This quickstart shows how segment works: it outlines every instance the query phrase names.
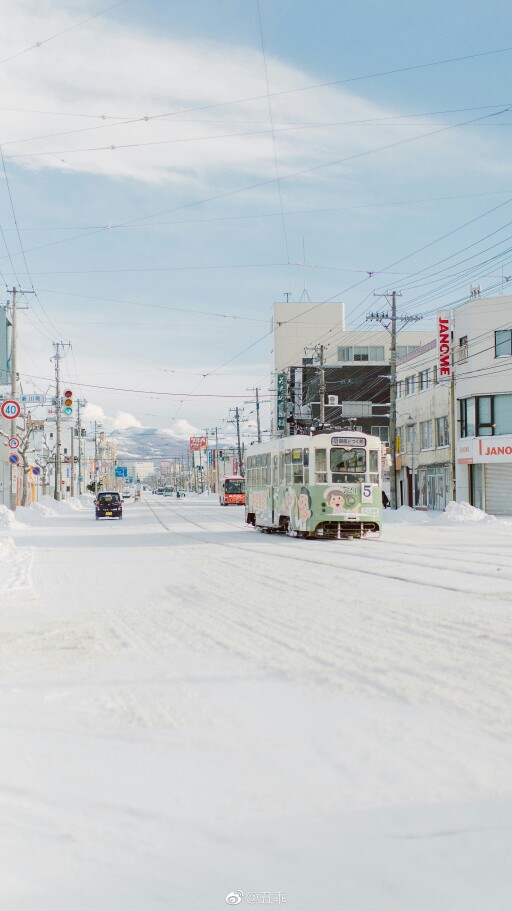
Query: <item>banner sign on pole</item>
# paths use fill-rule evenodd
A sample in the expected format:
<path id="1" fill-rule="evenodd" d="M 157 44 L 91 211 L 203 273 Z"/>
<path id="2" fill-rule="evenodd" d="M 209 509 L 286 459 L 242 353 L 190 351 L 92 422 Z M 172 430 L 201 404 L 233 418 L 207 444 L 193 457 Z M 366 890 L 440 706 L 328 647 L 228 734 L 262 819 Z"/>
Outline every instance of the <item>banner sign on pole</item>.
<path id="1" fill-rule="evenodd" d="M 439 380 L 450 380 L 452 375 L 451 350 L 452 346 L 451 341 L 451 327 L 449 314 L 442 313 L 437 315 L 437 340 L 438 362 L 438 372 Z"/>
<path id="2" fill-rule="evenodd" d="M 286 374 L 283 372 L 279 372 L 277 376 L 277 430 L 281 431 L 285 429 L 286 405 L 285 401 L 286 395 Z"/>
<path id="3" fill-rule="evenodd" d="M 190 438 L 190 451 L 200 451 L 207 448 L 207 440 L 206 436 L 195 436 Z"/>

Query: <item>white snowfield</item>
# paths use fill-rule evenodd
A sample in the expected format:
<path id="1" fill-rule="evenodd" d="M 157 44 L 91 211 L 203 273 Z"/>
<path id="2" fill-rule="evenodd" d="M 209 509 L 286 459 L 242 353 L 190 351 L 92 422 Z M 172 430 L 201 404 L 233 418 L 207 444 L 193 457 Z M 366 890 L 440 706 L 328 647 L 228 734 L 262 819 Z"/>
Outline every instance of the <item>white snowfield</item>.
<path id="1" fill-rule="evenodd" d="M 123 521 L 95 520 L 90 497 L 59 505 L 47 498 L 35 507 L 0 513 L 0 908 L 13 911 L 197 911 L 266 904 L 305 911 L 509 911 L 512 900 L 512 519 L 495 520 L 467 506 L 453 506 L 442 516 L 387 511 L 380 540 L 308 541 L 265 535 L 244 526 L 242 507 L 221 508 L 214 497 L 161 498 L 148 495 L 141 502 L 125 501 Z"/>

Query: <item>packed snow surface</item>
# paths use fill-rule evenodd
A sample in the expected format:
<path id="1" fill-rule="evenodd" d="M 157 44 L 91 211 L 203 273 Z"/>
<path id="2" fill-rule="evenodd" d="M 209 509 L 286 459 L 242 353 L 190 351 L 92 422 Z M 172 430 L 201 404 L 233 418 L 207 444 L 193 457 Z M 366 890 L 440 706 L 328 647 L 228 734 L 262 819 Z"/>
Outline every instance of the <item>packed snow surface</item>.
<path id="1" fill-rule="evenodd" d="M 278 903 L 293 911 L 509 911 L 511 890 L 512 812 L 512 519 L 492 520 L 462 503 L 436 515 L 386 510 L 381 539 L 357 541 L 309 541 L 261 534 L 243 525 L 243 507 L 221 508 L 213 497 L 160 498 L 148 495 L 141 502 L 125 501 L 123 520 L 95 520 L 91 498 L 59 504 L 49 499 L 0 524 L 0 716 L 2 735 L 0 758 L 0 907 L 20 911 L 216 911 L 236 902 L 240 908 Z"/>

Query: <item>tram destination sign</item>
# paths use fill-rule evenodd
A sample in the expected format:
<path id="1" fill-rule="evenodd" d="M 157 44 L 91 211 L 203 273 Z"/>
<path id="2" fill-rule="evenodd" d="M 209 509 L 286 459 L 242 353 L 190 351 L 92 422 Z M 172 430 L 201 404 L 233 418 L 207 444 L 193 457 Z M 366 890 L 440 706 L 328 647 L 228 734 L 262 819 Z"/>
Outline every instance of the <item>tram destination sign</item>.
<path id="1" fill-rule="evenodd" d="M 363 437 L 344 437 L 336 436 L 331 438 L 331 446 L 335 447 L 338 446 L 350 446 L 365 447 L 366 443 L 366 439 Z"/>

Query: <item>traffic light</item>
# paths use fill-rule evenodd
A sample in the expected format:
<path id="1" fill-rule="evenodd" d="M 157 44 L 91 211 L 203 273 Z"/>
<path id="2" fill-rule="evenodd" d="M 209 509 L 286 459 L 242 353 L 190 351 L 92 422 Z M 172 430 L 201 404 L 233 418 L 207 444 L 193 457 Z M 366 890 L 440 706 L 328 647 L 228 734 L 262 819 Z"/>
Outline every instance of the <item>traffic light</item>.
<path id="1" fill-rule="evenodd" d="M 73 394 L 71 390 L 66 390 L 64 393 L 64 414 L 70 416 L 73 414 Z"/>

